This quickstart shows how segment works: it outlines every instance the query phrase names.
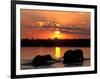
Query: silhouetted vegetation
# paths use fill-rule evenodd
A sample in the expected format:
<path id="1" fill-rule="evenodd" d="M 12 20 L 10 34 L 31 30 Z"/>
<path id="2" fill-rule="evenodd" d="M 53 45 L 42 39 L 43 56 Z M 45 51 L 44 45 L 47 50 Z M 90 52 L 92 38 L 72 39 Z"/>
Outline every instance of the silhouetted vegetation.
<path id="1" fill-rule="evenodd" d="M 37 40 L 31 39 L 33 40 L 26 39 L 22 39 L 21 42 L 21 46 L 24 47 L 37 47 L 42 46 L 46 47 L 44 46 L 49 47 L 59 46 L 72 47 L 90 47 L 90 39 L 35 39 Z"/>

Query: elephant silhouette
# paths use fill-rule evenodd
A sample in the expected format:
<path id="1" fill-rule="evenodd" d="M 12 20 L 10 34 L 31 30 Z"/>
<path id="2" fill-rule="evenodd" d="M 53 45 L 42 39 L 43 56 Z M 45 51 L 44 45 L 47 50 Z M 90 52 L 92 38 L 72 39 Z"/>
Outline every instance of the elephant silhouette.
<path id="1" fill-rule="evenodd" d="M 37 66 L 46 65 L 50 65 L 51 64 L 50 61 L 56 61 L 49 55 L 45 55 L 43 56 L 39 55 L 35 57 L 32 61 L 33 66 Z"/>
<path id="2" fill-rule="evenodd" d="M 82 63 L 84 58 L 83 55 L 83 51 L 81 49 L 78 49 L 74 50 L 70 50 L 66 51 L 63 57 L 64 59 L 63 63 L 66 64 L 71 64 L 78 63 Z"/>

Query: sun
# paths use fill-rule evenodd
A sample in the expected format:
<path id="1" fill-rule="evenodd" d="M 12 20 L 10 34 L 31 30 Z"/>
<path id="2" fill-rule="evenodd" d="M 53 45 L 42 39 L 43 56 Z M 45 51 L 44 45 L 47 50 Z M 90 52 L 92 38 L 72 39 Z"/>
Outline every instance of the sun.
<path id="1" fill-rule="evenodd" d="M 55 34 L 59 35 L 61 33 L 58 29 L 57 31 L 56 29 Z"/>
<path id="2" fill-rule="evenodd" d="M 58 29 L 57 28 L 54 32 L 54 38 L 60 39 L 61 37 L 61 31 Z"/>

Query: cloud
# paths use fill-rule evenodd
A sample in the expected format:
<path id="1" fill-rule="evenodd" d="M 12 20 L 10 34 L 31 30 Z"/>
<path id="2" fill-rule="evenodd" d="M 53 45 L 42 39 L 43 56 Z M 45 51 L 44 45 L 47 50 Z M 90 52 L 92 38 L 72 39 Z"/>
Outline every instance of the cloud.
<path id="1" fill-rule="evenodd" d="M 62 33 L 71 33 L 71 34 L 90 34 L 90 29 L 89 28 L 83 28 L 83 26 L 55 26 L 53 25 L 51 26 L 50 24 L 48 24 L 46 22 L 43 22 L 43 24 L 41 24 L 42 26 L 39 26 L 39 24 L 37 24 L 38 26 L 36 26 L 36 24 L 34 24 L 35 26 L 31 26 L 26 28 L 37 28 L 37 29 L 45 29 L 45 30 L 54 31 L 58 29 L 59 31 L 61 31 Z M 39 22 L 40 23 L 40 22 Z M 41 23 L 42 23 L 42 22 Z M 43 25 L 44 24 L 44 25 Z"/>
<path id="2" fill-rule="evenodd" d="M 65 11 L 67 12 L 55 11 L 40 10 L 28 9 L 21 9 L 21 28 L 24 29 L 21 31 L 27 32 L 25 31 L 24 30 L 27 29 L 40 29 L 38 30 L 42 29 L 50 31 L 55 31 L 57 29 L 61 31 L 62 33 L 67 34 L 74 34 L 87 36 L 88 35 L 89 37 L 90 33 L 90 13 L 88 12 L 73 12 Z"/>

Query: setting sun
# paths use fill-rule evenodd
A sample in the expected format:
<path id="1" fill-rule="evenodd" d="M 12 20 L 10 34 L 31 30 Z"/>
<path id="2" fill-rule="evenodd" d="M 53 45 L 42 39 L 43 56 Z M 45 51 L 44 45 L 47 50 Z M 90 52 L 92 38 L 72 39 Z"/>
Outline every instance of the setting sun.
<path id="1" fill-rule="evenodd" d="M 55 34 L 60 34 L 61 32 L 57 30 L 56 29 Z"/>
<path id="2" fill-rule="evenodd" d="M 60 39 L 61 37 L 62 36 L 60 31 L 59 30 L 55 30 L 57 31 L 54 31 L 54 38 Z"/>

